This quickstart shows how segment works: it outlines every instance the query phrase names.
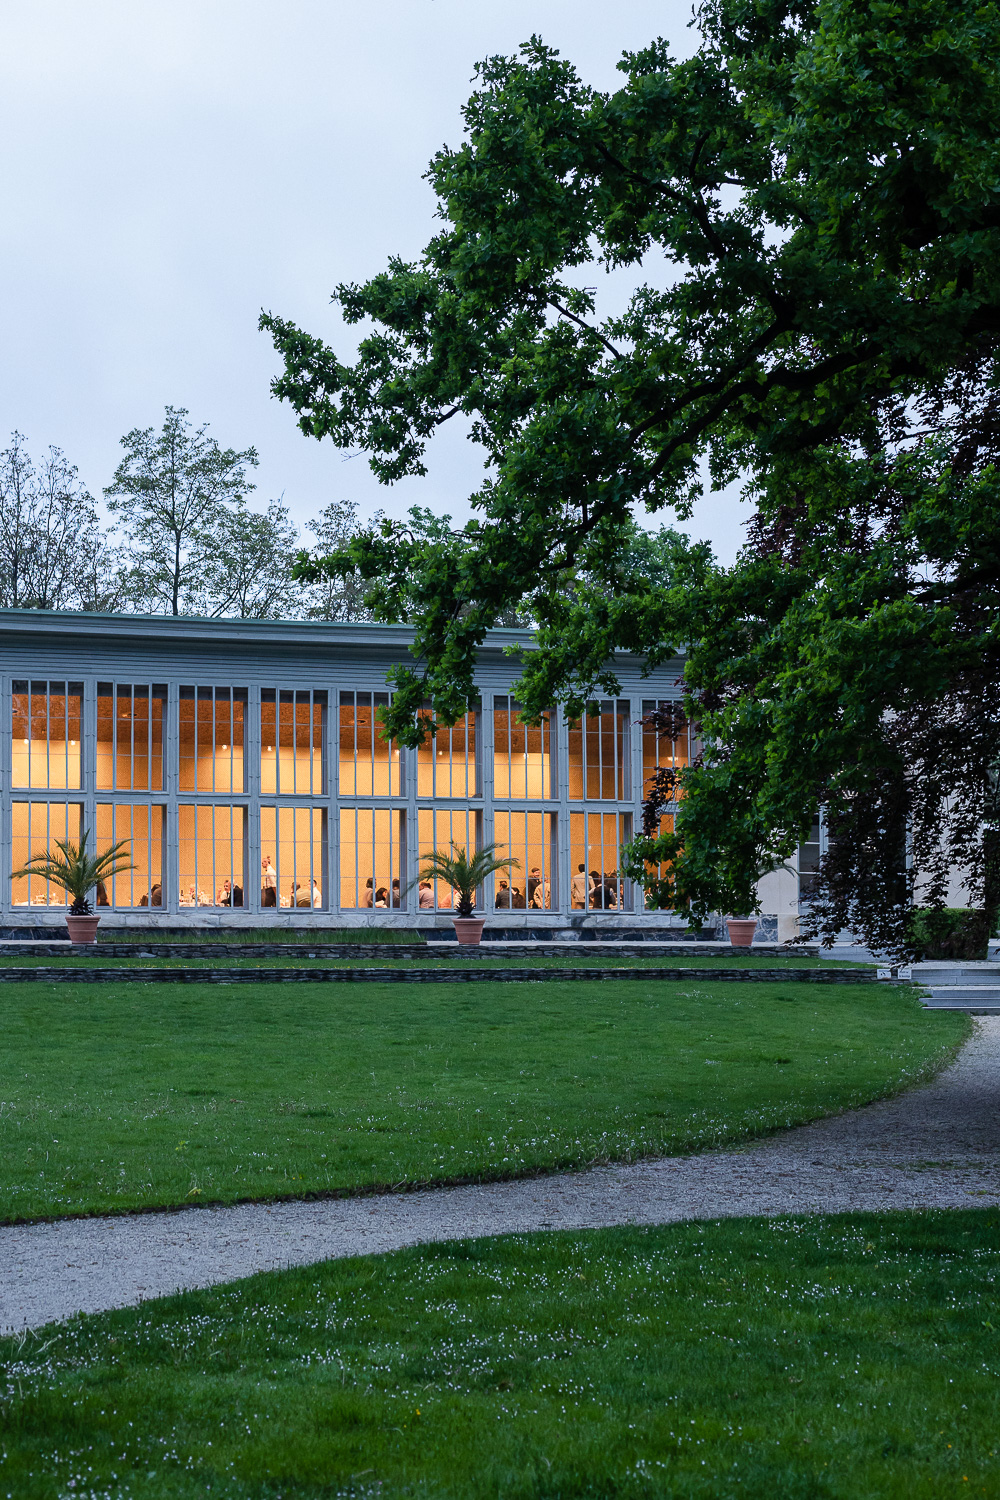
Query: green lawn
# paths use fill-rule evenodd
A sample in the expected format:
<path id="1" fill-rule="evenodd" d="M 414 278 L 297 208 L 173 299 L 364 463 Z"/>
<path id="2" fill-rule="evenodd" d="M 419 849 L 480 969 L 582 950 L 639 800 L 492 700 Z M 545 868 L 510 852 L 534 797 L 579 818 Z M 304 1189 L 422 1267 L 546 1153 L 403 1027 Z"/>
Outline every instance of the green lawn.
<path id="1" fill-rule="evenodd" d="M 849 985 L 610 981 L 605 984 L 235 985 L 5 984 L 0 1011 L 0 1221 L 151 1206 L 357 1191 L 414 1182 L 504 1177 L 723 1144 L 858 1104 L 912 1083 L 941 1063 L 968 1032 L 964 1015 L 924 1012 L 908 990 Z"/>
<path id="2" fill-rule="evenodd" d="M 312 1500 L 439 1497 L 443 1500 L 639 1500 L 662 1496 L 701 1500 L 911 1500 L 1000 1494 L 999 1215 L 982 1210 L 728 1222 L 514 1237 L 439 1245 L 274 1274 L 63 1325 L 3 1346 L 7 1395 L 0 1492 L 25 1500 L 81 1495 L 146 1500 Z"/>

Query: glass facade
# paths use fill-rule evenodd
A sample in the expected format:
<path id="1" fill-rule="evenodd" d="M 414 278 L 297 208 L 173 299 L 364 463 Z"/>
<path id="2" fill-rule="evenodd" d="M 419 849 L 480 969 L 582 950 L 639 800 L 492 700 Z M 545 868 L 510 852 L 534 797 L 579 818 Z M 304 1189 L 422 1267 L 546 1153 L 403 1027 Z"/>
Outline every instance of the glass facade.
<path id="1" fill-rule="evenodd" d="M 342 691 L 340 695 L 339 722 L 339 787 L 341 795 L 386 797 L 399 796 L 403 789 L 403 769 L 401 751 L 383 735 L 377 716 L 379 708 L 389 704 L 389 693 Z"/>
<path id="2" fill-rule="evenodd" d="M 95 899 L 115 910 L 179 915 L 192 908 L 308 921 L 318 913 L 447 914 L 454 910 L 455 894 L 445 883 L 419 880 L 421 860 L 433 850 L 474 849 L 493 842 L 512 867 L 486 881 L 476 900 L 484 913 L 563 914 L 584 911 L 640 912 L 638 893 L 617 875 L 621 846 L 637 823 L 644 780 L 657 765 L 688 763 L 688 740 L 659 738 L 639 722 L 653 700 L 628 696 L 596 702 L 595 712 L 574 723 L 554 708 L 537 727 L 524 724 L 515 698 L 486 690 L 461 720 L 416 749 L 401 748 L 383 734 L 377 712 L 391 701 L 388 692 L 302 677 L 276 682 L 274 665 L 257 677 L 243 660 L 235 684 L 215 681 L 191 658 L 176 672 L 119 673 L 111 663 L 82 681 L 52 673 L 38 680 L 0 676 L 0 703 L 7 718 L 0 756 L 0 831 L 8 873 L 57 839 L 89 830 L 98 850 L 125 840 L 133 867 L 108 881 Z M 20 878 L 3 888 L 4 909 L 65 905 L 64 896 L 37 879 Z"/>
<path id="3" fill-rule="evenodd" d="M 162 805 L 99 803 L 96 807 L 94 830 L 97 851 L 104 850 L 124 840 L 128 843 L 127 855 L 134 867 L 116 875 L 108 882 L 99 884 L 96 891 L 97 906 L 136 907 L 163 907 L 163 858 L 165 809 Z"/>
<path id="4" fill-rule="evenodd" d="M 558 908 L 558 871 L 557 814 L 496 809 L 494 816 L 495 839 L 498 854 L 515 862 L 510 869 L 495 877 L 494 908 L 502 910 L 520 909 L 546 911 Z"/>
<path id="5" fill-rule="evenodd" d="M 418 813 L 418 867 L 435 849 L 450 854 L 461 850 L 471 857 L 482 845 L 481 828 L 481 815 L 477 809 L 435 809 L 421 808 Z M 415 904 L 419 909 L 451 911 L 459 904 L 457 894 L 444 881 L 419 879 L 415 891 Z M 484 905 L 484 890 L 477 891 L 476 908 L 481 910 Z"/>
<path id="6" fill-rule="evenodd" d="M 494 795 L 497 799 L 538 800 L 557 796 L 551 715 L 546 715 L 538 726 L 525 725 L 520 718 L 520 707 L 514 699 L 507 697 L 495 697 L 493 713 L 494 747 Z"/>
<path id="7" fill-rule="evenodd" d="M 232 806 L 180 804 L 178 811 L 179 890 L 178 901 L 179 907 L 243 907 L 245 903 L 245 808 Z"/>
<path id="8" fill-rule="evenodd" d="M 260 778 L 261 792 L 266 795 L 322 795 L 324 791 L 324 749 L 327 693 L 308 690 L 284 690 L 264 689 L 261 693 L 261 757 Z"/>
<path id="9" fill-rule="evenodd" d="M 260 817 L 261 881 L 260 886 L 261 906 L 301 909 L 322 909 L 326 904 L 325 894 L 327 883 L 324 871 L 325 815 L 323 808 L 301 806 L 261 807 Z"/>
<path id="10" fill-rule="evenodd" d="M 11 811 L 12 871 L 23 868 L 31 857 L 53 851 L 56 841 L 78 843 L 82 829 L 83 809 L 79 803 L 53 803 L 41 801 L 13 801 Z M 11 904 L 15 907 L 55 906 L 65 908 L 70 899 L 64 890 L 36 875 L 30 875 L 11 880 Z"/>
<path id="11" fill-rule="evenodd" d="M 179 786 L 181 791 L 230 794 L 244 792 L 244 738 L 247 698 L 247 688 L 191 687 L 181 686 L 179 697 Z"/>
<path id="12" fill-rule="evenodd" d="M 163 685 L 141 685 L 98 682 L 97 694 L 96 783 L 98 790 L 163 791 L 163 732 L 167 688 Z"/>
<path id="13" fill-rule="evenodd" d="M 439 730 L 437 734 L 418 748 L 416 754 L 417 795 L 421 797 L 474 798 L 480 796 L 480 780 L 478 755 L 479 735 L 477 731 L 480 715 L 476 711 L 469 713 L 452 727 Z"/>
<path id="14" fill-rule="evenodd" d="M 630 745 L 630 704 L 619 701 L 606 701 L 590 704 L 585 718 L 569 724 L 568 747 L 569 795 L 571 799 L 600 800 L 626 800 L 630 795 L 629 753 Z"/>
<path id="15" fill-rule="evenodd" d="M 343 909 L 402 910 L 406 907 L 405 813 L 387 808 L 353 808 L 341 810 L 339 823 L 340 903 Z"/>
<path id="16" fill-rule="evenodd" d="M 582 811 L 570 813 L 570 847 L 572 908 L 577 909 L 602 910 L 622 910 L 625 898 L 625 882 L 618 877 L 619 849 L 631 836 L 631 816 L 627 814 Z"/>
<path id="17" fill-rule="evenodd" d="M 81 788 L 83 684 L 79 682 L 15 681 L 12 686 L 12 786 L 17 788 L 76 789 Z"/>

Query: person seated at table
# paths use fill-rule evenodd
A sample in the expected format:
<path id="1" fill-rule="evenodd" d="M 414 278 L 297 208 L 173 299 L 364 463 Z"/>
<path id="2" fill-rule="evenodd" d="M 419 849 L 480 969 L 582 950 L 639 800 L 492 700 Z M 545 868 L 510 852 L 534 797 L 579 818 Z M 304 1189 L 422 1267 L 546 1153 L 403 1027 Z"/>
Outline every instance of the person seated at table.
<path id="1" fill-rule="evenodd" d="M 372 876 L 366 879 L 366 886 L 361 905 L 366 908 L 371 908 L 374 903 L 374 882 Z"/>
<path id="2" fill-rule="evenodd" d="M 302 883 L 294 883 L 292 889 L 292 904 L 297 908 L 311 908 L 312 903 L 309 890 Z"/>
<path id="3" fill-rule="evenodd" d="M 400 881 L 398 878 L 391 881 L 391 894 L 390 903 L 393 908 L 400 908 L 402 904 L 402 900 L 400 888 Z"/>
<path id="4" fill-rule="evenodd" d="M 434 905 L 434 900 L 433 887 L 431 882 L 427 880 L 419 881 L 418 892 L 418 905 L 420 909 L 433 909 Z"/>
<path id="5" fill-rule="evenodd" d="M 375 908 L 387 909 L 388 904 L 388 893 L 385 887 L 381 887 L 376 890 L 374 904 Z"/>
<path id="6" fill-rule="evenodd" d="M 312 883 L 312 907 L 321 907 L 323 903 L 322 892 L 318 880 L 314 877 Z"/>

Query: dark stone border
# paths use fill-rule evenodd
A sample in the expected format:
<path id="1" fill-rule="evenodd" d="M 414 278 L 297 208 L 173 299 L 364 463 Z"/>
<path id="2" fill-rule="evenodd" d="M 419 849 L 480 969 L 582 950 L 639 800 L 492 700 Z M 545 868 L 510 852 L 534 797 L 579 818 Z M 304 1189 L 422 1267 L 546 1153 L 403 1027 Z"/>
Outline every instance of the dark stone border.
<path id="1" fill-rule="evenodd" d="M 288 969 L 197 969 L 64 967 L 54 968 L 38 966 L 21 968 L 0 967 L 0 983 L 24 982 L 229 984 L 298 983 L 378 983 L 525 982 L 625 980 L 716 982 L 820 983 L 825 984 L 878 983 L 874 972 L 843 968 L 803 969 L 703 969 L 649 968 L 481 969 L 473 967 L 438 969 Z"/>
<path id="2" fill-rule="evenodd" d="M 414 944 L 254 944 L 134 942 L 124 943 L 99 942 L 95 945 L 73 945 L 49 943 L 27 943 L 6 951 L 0 941 L 0 956 L 19 956 L 123 958 L 219 958 L 240 957 L 377 959 L 381 960 L 447 957 L 448 961 L 478 956 L 515 957 L 563 957 L 603 954 L 626 957 L 669 957 L 672 945 L 644 942 L 626 943 L 609 940 L 582 945 L 533 942 L 517 945 L 505 943 L 502 952 L 491 956 L 489 942 L 465 954 L 453 943 L 422 942 Z M 698 944 L 697 957 L 747 956 L 751 951 L 774 956 L 790 951 L 780 945 L 755 945 L 753 949 L 734 949 L 728 942 L 716 944 Z M 790 956 L 818 957 L 818 945 L 797 947 Z"/>

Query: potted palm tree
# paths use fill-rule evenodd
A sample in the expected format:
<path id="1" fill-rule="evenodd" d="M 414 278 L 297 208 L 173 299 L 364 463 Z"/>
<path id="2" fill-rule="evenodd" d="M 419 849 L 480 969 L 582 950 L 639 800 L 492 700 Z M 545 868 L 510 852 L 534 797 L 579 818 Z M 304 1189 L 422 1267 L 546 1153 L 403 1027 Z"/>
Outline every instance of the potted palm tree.
<path id="1" fill-rule="evenodd" d="M 465 849 L 452 842 L 452 854 L 437 849 L 423 857 L 423 865 L 418 878 L 422 880 L 444 880 L 458 895 L 457 914 L 452 920 L 459 944 L 476 945 L 480 943 L 485 919 L 474 917 L 476 891 L 488 876 L 500 870 L 509 870 L 520 865 L 517 860 L 496 855 L 496 844 L 486 845 L 469 858 Z"/>
<path id="2" fill-rule="evenodd" d="M 87 850 L 89 832 L 84 829 L 78 846 L 70 841 L 55 840 L 55 853 L 49 852 L 32 856 L 23 868 L 14 872 L 13 878 L 36 875 L 66 890 L 73 897 L 66 920 L 71 943 L 94 944 L 100 916 L 93 914 L 88 896 L 99 883 L 134 867 L 123 852 L 128 841 L 120 841 L 99 855 L 88 855 Z"/>

